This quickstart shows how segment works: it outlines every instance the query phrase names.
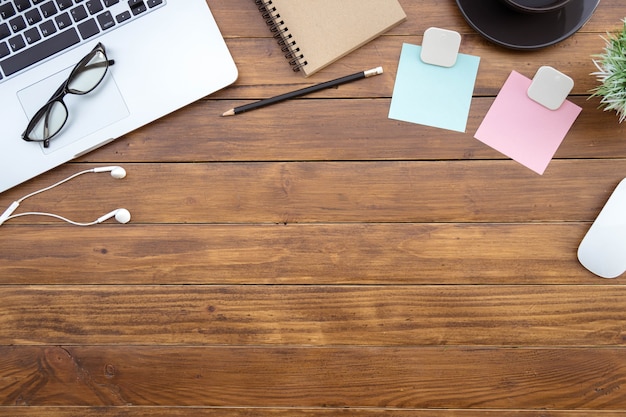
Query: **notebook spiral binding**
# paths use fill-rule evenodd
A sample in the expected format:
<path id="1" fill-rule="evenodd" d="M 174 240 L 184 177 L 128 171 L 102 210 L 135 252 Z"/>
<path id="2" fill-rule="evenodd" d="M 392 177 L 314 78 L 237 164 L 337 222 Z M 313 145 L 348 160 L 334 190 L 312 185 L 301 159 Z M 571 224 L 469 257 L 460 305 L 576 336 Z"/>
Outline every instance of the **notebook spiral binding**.
<path id="1" fill-rule="evenodd" d="M 289 64 L 295 72 L 300 71 L 303 66 L 307 65 L 307 61 L 305 60 L 304 56 L 290 32 L 284 21 L 280 19 L 280 14 L 272 4 L 272 0 L 254 0 L 265 21 L 284 54 L 285 58 L 289 60 Z"/>

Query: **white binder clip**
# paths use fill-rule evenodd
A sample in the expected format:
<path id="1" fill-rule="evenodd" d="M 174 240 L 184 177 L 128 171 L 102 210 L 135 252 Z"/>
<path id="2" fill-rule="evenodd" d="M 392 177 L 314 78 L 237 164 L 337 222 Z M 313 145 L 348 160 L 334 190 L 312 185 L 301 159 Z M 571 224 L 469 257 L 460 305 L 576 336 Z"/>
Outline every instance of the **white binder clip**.
<path id="1" fill-rule="evenodd" d="M 423 62 L 428 64 L 445 67 L 452 67 L 455 65 L 459 51 L 461 42 L 461 35 L 456 31 L 432 27 L 426 30 L 424 34 L 420 57 Z"/>
<path id="2" fill-rule="evenodd" d="M 574 84 L 573 79 L 568 76 L 549 66 L 541 66 L 534 77 L 530 86 L 527 92 L 528 96 L 534 101 L 551 110 L 556 110 L 560 108 L 573 88 Z"/>

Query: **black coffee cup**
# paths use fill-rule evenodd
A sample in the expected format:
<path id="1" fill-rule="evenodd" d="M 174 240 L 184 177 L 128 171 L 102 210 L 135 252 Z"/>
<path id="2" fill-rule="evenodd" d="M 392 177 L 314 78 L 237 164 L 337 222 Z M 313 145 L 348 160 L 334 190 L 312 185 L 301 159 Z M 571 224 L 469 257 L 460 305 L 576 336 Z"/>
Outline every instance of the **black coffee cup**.
<path id="1" fill-rule="evenodd" d="M 566 5 L 571 0 L 501 0 L 510 7 L 515 10 L 520 12 L 529 13 L 541 13 L 557 11 Z"/>

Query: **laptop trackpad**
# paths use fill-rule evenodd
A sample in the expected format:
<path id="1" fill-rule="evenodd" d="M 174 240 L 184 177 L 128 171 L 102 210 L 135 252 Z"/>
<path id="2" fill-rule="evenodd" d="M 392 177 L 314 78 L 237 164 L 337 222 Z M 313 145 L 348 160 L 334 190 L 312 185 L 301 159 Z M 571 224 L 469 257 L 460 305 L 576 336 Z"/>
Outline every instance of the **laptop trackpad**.
<path id="1" fill-rule="evenodd" d="M 67 121 L 61 132 L 50 140 L 50 146 L 45 149 L 41 143 L 41 150 L 46 154 L 54 152 L 126 117 L 130 114 L 117 85 L 110 70 L 99 85 L 91 92 L 85 95 L 67 94 L 63 99 L 69 114 Z M 17 93 L 18 98 L 27 117 L 29 119 L 41 108 L 57 89 L 68 77 L 72 67 L 67 69 L 25 88 Z M 103 137 L 102 142 L 111 138 Z M 90 147 L 97 146 L 94 142 Z"/>

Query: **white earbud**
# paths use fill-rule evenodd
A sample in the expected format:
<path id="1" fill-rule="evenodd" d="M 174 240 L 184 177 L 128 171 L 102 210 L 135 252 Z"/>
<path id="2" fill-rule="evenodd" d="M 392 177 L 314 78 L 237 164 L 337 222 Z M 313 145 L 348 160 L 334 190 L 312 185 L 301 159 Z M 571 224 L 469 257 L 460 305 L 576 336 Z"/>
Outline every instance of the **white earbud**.
<path id="1" fill-rule="evenodd" d="M 131 214 L 128 210 L 123 208 L 118 209 L 114 210 L 107 214 L 97 219 L 95 223 L 101 223 L 113 217 L 120 223 L 124 224 L 129 222 L 131 218 Z"/>
<path id="2" fill-rule="evenodd" d="M 121 179 L 126 177 L 126 173 L 125 169 L 119 166 L 104 166 L 82 171 L 72 175 L 52 185 L 27 195 L 18 200 L 14 201 L 0 216 L 0 225 L 10 219 L 27 215 L 39 215 L 53 217 L 67 222 L 73 224 L 81 226 L 87 226 L 101 223 L 113 217 L 120 223 L 128 223 L 131 218 L 130 212 L 126 209 L 120 208 L 100 217 L 96 221 L 88 223 L 81 223 L 75 222 L 55 214 L 36 212 L 31 212 L 12 215 L 14 212 L 24 200 L 37 194 L 47 191 L 81 175 L 88 173 L 110 172 L 111 176 L 117 179 Z"/>
<path id="3" fill-rule="evenodd" d="M 107 167 L 103 167 L 95 168 L 91 171 L 95 173 L 104 172 L 110 172 L 112 177 L 117 179 L 121 179 L 125 177 L 126 173 L 125 169 L 119 166 L 105 166 Z"/>

